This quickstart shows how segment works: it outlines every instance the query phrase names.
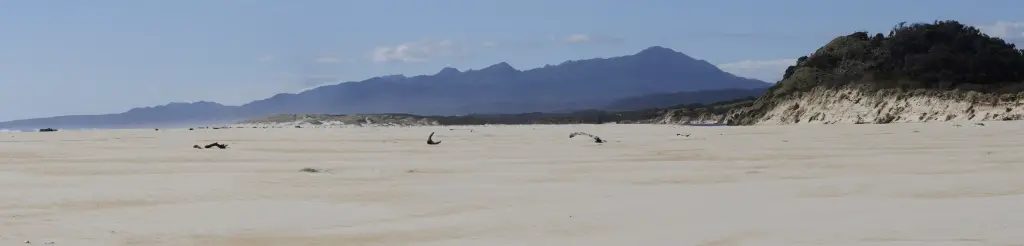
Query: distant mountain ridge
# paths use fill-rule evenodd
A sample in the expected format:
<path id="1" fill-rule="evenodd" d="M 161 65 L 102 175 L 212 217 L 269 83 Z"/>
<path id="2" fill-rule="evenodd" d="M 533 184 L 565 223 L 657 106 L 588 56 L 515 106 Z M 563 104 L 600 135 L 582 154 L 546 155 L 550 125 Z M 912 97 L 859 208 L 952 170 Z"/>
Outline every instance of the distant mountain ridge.
<path id="1" fill-rule="evenodd" d="M 752 100 L 758 98 L 767 91 L 769 87 L 761 87 L 763 88 L 745 89 L 729 89 L 698 91 L 687 91 L 671 93 L 658 93 L 635 97 L 622 98 L 606 105 L 603 109 L 617 111 L 640 110 L 644 109 L 674 107 L 675 106 L 697 104 L 709 104 L 746 98 Z"/>
<path id="2" fill-rule="evenodd" d="M 570 61 L 528 70 L 517 70 L 508 63 L 502 62 L 477 70 L 460 71 L 454 68 L 444 68 L 435 74 L 409 77 L 398 75 L 376 77 L 360 81 L 323 86 L 298 93 L 284 93 L 238 106 L 227 106 L 212 102 L 176 103 L 153 107 L 137 108 L 118 114 L 67 116 L 0 122 L 0 128 L 19 129 L 46 127 L 69 128 L 101 128 L 166 127 L 211 122 L 229 122 L 276 114 L 356 114 L 403 113 L 423 115 L 454 115 L 476 113 L 511 113 L 561 111 L 601 108 L 618 99 L 658 93 L 729 89 L 756 89 L 771 85 L 758 80 L 739 77 L 722 71 L 712 64 L 663 47 L 655 46 L 627 56 Z"/>

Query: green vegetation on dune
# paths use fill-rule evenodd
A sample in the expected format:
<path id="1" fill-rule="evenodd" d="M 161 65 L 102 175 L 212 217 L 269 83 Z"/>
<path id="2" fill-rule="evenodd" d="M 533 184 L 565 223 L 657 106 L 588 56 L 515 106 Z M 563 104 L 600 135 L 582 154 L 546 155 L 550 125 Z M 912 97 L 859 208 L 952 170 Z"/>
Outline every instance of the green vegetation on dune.
<path id="1" fill-rule="evenodd" d="M 880 34 L 870 35 L 866 32 L 858 32 L 836 38 L 810 55 L 799 58 L 797 63 L 786 70 L 782 81 L 770 90 L 776 95 L 796 91 L 800 91 L 819 86 L 832 86 L 856 83 L 869 85 L 873 88 L 928 89 L 948 90 L 959 89 L 986 92 L 1016 92 L 1024 89 L 1021 85 L 1024 80 L 1024 51 L 999 38 L 988 36 L 976 28 L 953 21 L 937 21 L 933 23 L 899 24 L 886 35 Z"/>
<path id="2" fill-rule="evenodd" d="M 886 35 L 880 33 L 872 35 L 866 32 L 855 32 L 849 35 L 838 37 L 808 56 L 800 57 L 796 64 L 787 68 L 781 81 L 749 107 L 738 108 L 730 114 L 728 125 L 745 125 L 754 124 L 781 101 L 798 97 L 804 92 L 822 88 L 826 89 L 848 87 L 871 91 L 888 90 L 893 95 L 913 91 L 918 94 L 957 91 L 963 91 L 963 96 L 980 93 L 992 95 L 996 98 L 1011 96 L 1015 99 L 1024 98 L 1018 95 L 1024 88 L 1024 51 L 999 38 L 988 36 L 976 28 L 953 21 L 937 21 L 932 23 L 898 24 Z"/>

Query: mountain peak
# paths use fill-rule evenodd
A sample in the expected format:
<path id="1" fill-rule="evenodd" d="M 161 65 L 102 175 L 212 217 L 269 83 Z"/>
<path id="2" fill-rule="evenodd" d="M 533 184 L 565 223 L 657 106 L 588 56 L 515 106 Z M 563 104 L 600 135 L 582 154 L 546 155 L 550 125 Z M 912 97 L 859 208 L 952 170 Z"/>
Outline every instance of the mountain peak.
<path id="1" fill-rule="evenodd" d="M 701 62 L 706 63 L 706 61 L 699 61 L 681 52 L 676 51 L 672 49 L 659 46 L 652 46 L 641 51 L 634 55 L 634 57 L 644 60 L 653 61 L 664 62 L 669 60 L 674 61 L 688 63 L 697 62 Z M 704 64 L 700 65 L 704 67 Z"/>
<path id="2" fill-rule="evenodd" d="M 189 103 L 187 104 L 200 105 L 210 105 L 219 106 L 223 106 L 225 105 L 215 102 L 211 101 L 199 100 L 201 101 L 197 101 Z"/>
<path id="3" fill-rule="evenodd" d="M 162 105 L 136 108 L 133 108 L 125 112 L 133 113 L 142 112 L 148 110 L 179 110 L 198 109 L 203 108 L 207 109 L 229 107 L 222 104 L 214 102 L 208 101 L 197 101 L 193 102 L 173 102 Z"/>
<path id="4" fill-rule="evenodd" d="M 647 48 L 646 48 L 638 53 L 636 54 L 641 55 L 645 55 L 664 54 L 673 54 L 680 53 L 672 49 L 659 46 L 652 46 Z"/>
<path id="5" fill-rule="evenodd" d="M 480 70 L 481 71 L 488 71 L 507 72 L 517 72 L 519 71 L 506 62 L 501 62 L 496 64 L 492 65 Z"/>
<path id="6" fill-rule="evenodd" d="M 443 76 L 446 75 L 451 75 L 460 73 L 460 71 L 458 69 L 450 67 L 445 67 L 436 74 L 435 75 Z"/>
<path id="7" fill-rule="evenodd" d="M 223 105 L 215 102 L 200 100 L 202 101 L 188 102 L 172 102 L 167 104 L 156 106 L 150 107 L 148 108 L 167 107 L 174 107 L 195 106 L 225 106 Z"/>

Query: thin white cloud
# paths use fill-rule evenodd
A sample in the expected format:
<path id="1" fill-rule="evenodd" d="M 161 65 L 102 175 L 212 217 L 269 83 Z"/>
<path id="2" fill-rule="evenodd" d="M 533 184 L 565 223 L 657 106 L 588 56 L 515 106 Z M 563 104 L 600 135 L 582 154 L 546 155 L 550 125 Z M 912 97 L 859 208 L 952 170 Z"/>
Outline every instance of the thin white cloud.
<path id="1" fill-rule="evenodd" d="M 275 60 L 275 57 L 271 55 L 264 55 L 266 56 L 259 57 L 257 60 L 261 62 L 271 62 Z"/>
<path id="2" fill-rule="evenodd" d="M 486 41 L 481 44 L 481 45 L 485 47 L 494 47 L 498 45 L 496 42 L 490 41 Z"/>
<path id="3" fill-rule="evenodd" d="M 749 78 L 758 79 L 767 82 L 776 82 L 781 79 L 785 71 L 788 67 L 796 64 L 797 59 L 779 59 L 775 60 L 748 60 L 730 63 L 718 64 L 717 67 L 722 70 L 738 76 Z"/>
<path id="4" fill-rule="evenodd" d="M 314 58 L 314 62 L 319 63 L 338 63 L 346 62 L 350 61 L 347 59 L 336 57 L 320 57 L 315 59 Z"/>
<path id="5" fill-rule="evenodd" d="M 1024 22 L 1000 21 L 990 25 L 983 25 L 977 27 L 990 36 L 1002 38 L 1006 41 L 1024 45 Z"/>
<path id="6" fill-rule="evenodd" d="M 557 41 L 570 44 L 617 44 L 622 42 L 623 40 L 620 38 L 599 35 L 587 34 L 572 34 L 559 38 Z"/>
<path id="7" fill-rule="evenodd" d="M 453 41 L 449 40 L 420 40 L 422 41 L 406 42 L 401 44 L 390 46 L 378 46 L 373 50 L 371 58 L 373 62 L 401 62 L 410 63 L 425 62 L 435 58 L 450 56 L 454 54 L 463 51 L 455 45 Z"/>
<path id="8" fill-rule="evenodd" d="M 589 36 L 591 35 L 581 34 L 571 34 L 573 35 L 566 36 L 563 40 L 568 43 L 584 43 L 591 42 L 593 39 Z"/>

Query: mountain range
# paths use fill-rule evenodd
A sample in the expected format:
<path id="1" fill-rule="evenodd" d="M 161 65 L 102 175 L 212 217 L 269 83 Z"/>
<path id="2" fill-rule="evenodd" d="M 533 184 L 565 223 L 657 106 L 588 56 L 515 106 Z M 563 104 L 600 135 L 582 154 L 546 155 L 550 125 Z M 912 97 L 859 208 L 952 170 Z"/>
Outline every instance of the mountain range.
<path id="1" fill-rule="evenodd" d="M 745 89 L 727 89 L 696 91 L 686 91 L 671 93 L 657 93 L 634 97 L 624 98 L 611 102 L 600 109 L 614 111 L 630 111 L 657 108 L 671 108 L 685 106 L 693 106 L 709 104 L 740 99 L 747 99 L 752 100 L 759 97 L 768 91 L 769 87 L 761 87 L 763 88 Z"/>
<path id="2" fill-rule="evenodd" d="M 98 115 L 76 115 L 0 122 L 0 129 L 28 129 L 45 127 L 64 128 L 119 128 L 164 127 L 226 123 L 281 113 L 338 114 L 401 113 L 425 115 L 495 114 L 533 112 L 553 112 L 586 109 L 603 109 L 618 102 L 621 108 L 637 108 L 636 98 L 648 95 L 665 98 L 667 93 L 691 92 L 683 97 L 695 96 L 694 91 L 715 91 L 729 100 L 747 96 L 743 93 L 720 93 L 724 89 L 762 89 L 771 85 L 763 81 L 735 76 L 719 69 L 712 64 L 664 47 L 654 46 L 632 55 L 571 61 L 528 70 L 519 70 L 504 62 L 476 70 L 460 71 L 454 68 L 445 68 L 435 74 L 410 77 L 402 75 L 381 76 L 364 80 L 323 86 L 297 93 L 284 93 L 238 106 L 228 106 L 212 102 L 174 103 L 153 107 L 135 108 L 122 113 Z M 638 106 L 672 106 L 658 104 L 659 100 L 667 103 L 680 101 L 659 99 Z M 713 102 L 717 95 L 698 103 Z M 624 99 L 634 100 L 631 106 L 628 102 L 622 107 Z"/>

